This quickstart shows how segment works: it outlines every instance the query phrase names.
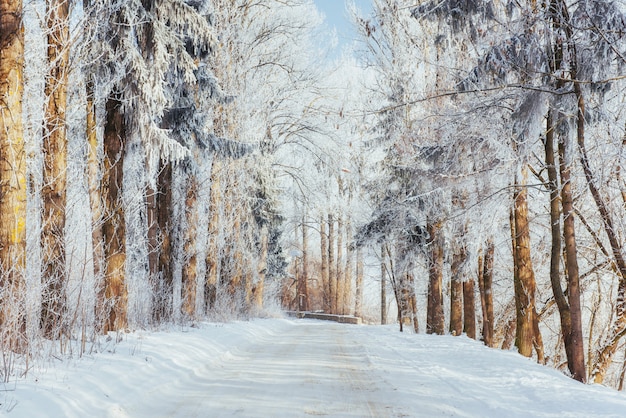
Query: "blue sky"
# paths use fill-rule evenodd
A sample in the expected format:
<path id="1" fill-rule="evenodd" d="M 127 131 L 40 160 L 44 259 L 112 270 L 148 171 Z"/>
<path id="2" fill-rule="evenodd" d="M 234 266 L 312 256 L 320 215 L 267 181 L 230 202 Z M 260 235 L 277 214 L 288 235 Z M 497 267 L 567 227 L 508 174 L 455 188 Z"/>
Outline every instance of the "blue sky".
<path id="1" fill-rule="evenodd" d="M 344 0 L 313 0 L 319 10 L 326 16 L 325 23 L 330 27 L 336 27 L 339 42 L 338 49 L 341 50 L 342 46 L 354 39 L 355 33 L 350 24 L 345 5 Z M 371 0 L 354 0 L 357 7 L 367 14 L 371 9 Z"/>

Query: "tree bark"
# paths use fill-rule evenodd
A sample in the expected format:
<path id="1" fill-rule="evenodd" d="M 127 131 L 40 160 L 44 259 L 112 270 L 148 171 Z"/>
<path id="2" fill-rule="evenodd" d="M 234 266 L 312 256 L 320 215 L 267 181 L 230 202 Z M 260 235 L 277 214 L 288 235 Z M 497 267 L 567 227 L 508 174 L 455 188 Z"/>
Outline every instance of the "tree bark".
<path id="1" fill-rule="evenodd" d="M 407 273 L 408 303 L 410 307 L 411 320 L 413 325 L 413 330 L 416 335 L 419 331 L 419 325 L 417 313 L 417 302 L 415 290 L 414 278 L 411 273 Z"/>
<path id="2" fill-rule="evenodd" d="M 491 237 L 487 242 L 484 254 L 484 258 L 479 256 L 479 267 L 478 271 L 479 289 L 481 297 L 481 301 L 483 320 L 483 327 L 482 332 L 484 344 L 489 347 L 494 347 L 494 324 L 495 326 L 494 316 L 492 286 L 493 276 L 493 267 L 495 247 Z"/>
<path id="3" fill-rule="evenodd" d="M 473 278 L 471 278 L 463 282 L 463 328 L 464 332 L 469 338 L 476 339 L 476 328 L 475 305 L 475 282 Z"/>
<path id="4" fill-rule="evenodd" d="M 352 304 L 352 289 L 353 273 L 354 251 L 353 246 L 349 244 L 351 233 L 351 224 L 349 220 L 346 225 L 345 231 L 347 251 L 345 264 L 343 294 L 343 306 L 342 315 L 349 315 Z"/>
<path id="5" fill-rule="evenodd" d="M 197 229 L 198 221 L 197 204 L 198 184 L 196 175 L 190 174 L 188 180 L 185 203 L 185 227 L 183 248 L 184 252 L 183 256 L 184 260 L 182 272 L 182 312 L 187 318 L 192 319 L 196 317 L 197 270 Z"/>
<path id="6" fill-rule="evenodd" d="M 442 288 L 443 270 L 443 264 L 444 258 L 442 237 L 440 232 L 441 224 L 437 222 L 428 221 L 427 227 L 429 238 L 429 281 L 428 292 L 427 315 L 427 323 L 426 327 L 427 333 L 443 335 L 445 331 Z"/>
<path id="7" fill-rule="evenodd" d="M 450 317 L 450 333 L 456 336 L 460 336 L 463 331 L 463 279 L 461 275 L 460 269 L 465 260 L 466 256 L 465 249 L 461 248 L 454 253 L 451 268 L 451 294 Z"/>
<path id="8" fill-rule="evenodd" d="M 536 339 L 534 329 L 535 293 L 535 278 L 532 266 L 530 246 L 530 236 L 528 220 L 527 187 L 526 189 L 528 167 L 524 164 L 521 169 L 514 193 L 514 203 L 512 224 L 513 242 L 515 246 L 514 251 L 514 282 L 516 306 L 516 337 L 515 344 L 520 354 L 530 358 Z"/>
<path id="9" fill-rule="evenodd" d="M 104 214 L 103 231 L 105 259 L 104 278 L 104 289 L 107 306 L 104 318 L 103 332 L 124 330 L 127 326 L 127 290 L 125 276 L 125 265 L 126 261 L 124 209 L 122 204 L 123 170 L 126 136 L 125 116 L 122 112 L 121 93 L 113 92 L 106 102 L 106 120 L 104 134 L 104 163 L 101 189 L 104 199 Z"/>
<path id="10" fill-rule="evenodd" d="M 259 264 L 257 268 L 257 282 L 256 282 L 253 290 L 254 298 L 254 308 L 258 314 L 263 308 L 264 294 L 264 287 L 268 264 L 268 244 L 269 234 L 267 226 L 262 226 L 260 233 L 260 247 Z"/>
<path id="11" fill-rule="evenodd" d="M 381 297 L 380 301 L 381 315 L 381 325 L 387 325 L 387 307 L 386 284 L 387 284 L 386 275 L 387 266 L 386 265 L 386 255 L 385 246 L 384 243 L 381 247 Z"/>
<path id="12" fill-rule="evenodd" d="M 0 307 L 0 324 L 1 342 L 3 346 L 16 351 L 24 351 L 26 347 L 25 328 L 25 285 L 26 195 L 27 191 L 24 135 L 22 119 L 24 47 L 24 36 L 22 24 L 22 0 L 0 0 L 0 167 L 0 290 L 3 295 Z"/>
<path id="13" fill-rule="evenodd" d="M 362 248 L 358 247 L 356 257 L 357 259 L 356 270 L 355 296 L 355 306 L 354 317 L 361 317 L 362 315 L 363 284 L 364 270 L 364 265 Z"/>
<path id="14" fill-rule="evenodd" d="M 342 218 L 339 214 L 337 221 L 337 228 L 336 235 L 337 233 L 336 254 L 336 269 L 335 267 L 337 287 L 336 288 L 336 307 L 335 314 L 342 314 L 344 310 L 343 301 L 344 290 L 345 285 L 344 280 L 344 268 L 343 245 L 343 237 L 344 231 Z"/>
<path id="15" fill-rule="evenodd" d="M 305 222 L 303 218 L 301 227 L 302 229 L 302 266 L 301 275 L 299 278 L 298 292 L 299 310 L 302 311 L 306 311 L 309 309 L 308 290 L 308 243 L 308 227 Z"/>
<path id="16" fill-rule="evenodd" d="M 47 27 L 47 56 L 49 67 L 44 89 L 46 101 L 43 130 L 43 179 L 42 198 L 43 214 L 41 230 L 42 260 L 42 300 L 41 327 L 44 337 L 57 340 L 63 331 L 67 308 L 65 288 L 66 284 L 65 246 L 64 239 L 66 195 L 67 149 L 66 121 L 68 65 L 69 59 L 69 0 L 48 0 L 46 13 Z"/>
<path id="17" fill-rule="evenodd" d="M 332 214 L 328 214 L 328 260 L 329 272 L 330 314 L 337 314 L 337 300 L 336 296 L 337 292 L 337 277 L 335 273 L 334 243 L 335 238 L 334 231 L 334 220 Z"/>
<path id="18" fill-rule="evenodd" d="M 330 312 L 330 285 L 329 281 L 328 244 L 328 237 L 326 231 L 326 223 L 323 216 L 320 222 L 320 241 L 321 263 L 321 276 L 322 284 L 323 306 L 324 312 Z"/>
<path id="19" fill-rule="evenodd" d="M 93 80 L 89 78 L 86 85 L 86 135 L 88 147 L 86 171 L 89 193 L 89 200 L 91 212 L 91 234 L 92 250 L 93 270 L 95 285 L 96 300 L 95 305 L 95 315 L 98 332 L 102 332 L 101 326 L 104 322 L 105 300 L 103 276 L 105 263 L 104 242 L 102 226 L 103 220 L 103 204 L 100 186 L 99 174 L 100 172 L 100 163 L 98 155 L 98 140 L 96 122 L 96 111 Z"/>
<path id="20" fill-rule="evenodd" d="M 219 172 L 221 166 L 220 162 L 214 159 L 211 169 L 211 181 L 209 211 L 208 240 L 208 245 L 206 259 L 205 298 L 205 306 L 207 310 L 215 308 L 220 263 L 219 238 L 219 223 L 220 219 L 219 212 L 219 208 L 221 204 L 221 192 Z"/>

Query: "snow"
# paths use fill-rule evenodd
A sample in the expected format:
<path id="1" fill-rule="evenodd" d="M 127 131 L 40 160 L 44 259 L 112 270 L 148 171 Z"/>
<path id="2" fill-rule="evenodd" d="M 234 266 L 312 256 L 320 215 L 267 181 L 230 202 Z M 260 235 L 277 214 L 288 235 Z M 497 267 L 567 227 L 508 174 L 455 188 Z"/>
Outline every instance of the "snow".
<path id="1" fill-rule="evenodd" d="M 314 320 L 261 319 L 227 324 L 203 323 L 196 328 L 180 328 L 162 332 L 137 332 L 126 335 L 121 343 L 106 342 L 101 352 L 73 361 L 55 362 L 46 369 L 32 369 L 24 379 L 0 394 L 0 415 L 12 417 L 283 417 L 308 416 L 361 417 L 420 417 L 620 417 L 626 410 L 626 398 L 623 394 L 598 385 L 583 385 L 550 368 L 538 365 L 515 353 L 491 349 L 465 337 L 401 334 L 392 326 L 347 325 Z"/>

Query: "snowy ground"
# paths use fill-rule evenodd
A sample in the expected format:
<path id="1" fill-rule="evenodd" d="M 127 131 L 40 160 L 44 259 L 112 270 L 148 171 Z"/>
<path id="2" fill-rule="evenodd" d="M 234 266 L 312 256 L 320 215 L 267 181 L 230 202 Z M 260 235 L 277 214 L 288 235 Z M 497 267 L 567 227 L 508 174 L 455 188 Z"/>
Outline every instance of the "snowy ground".
<path id="1" fill-rule="evenodd" d="M 580 384 L 549 368 L 540 366 L 514 353 L 488 349 L 467 338 L 401 334 L 391 327 L 344 325 L 324 321 L 268 319 L 228 324 L 203 324 L 198 328 L 167 332 L 131 334 L 107 351 L 80 360 L 55 364 L 46 370 L 34 370 L 13 389 L 0 394 L 0 415 L 15 417 L 284 417 L 310 416 L 359 417 L 619 417 L 626 416 L 626 395 L 599 386 Z"/>

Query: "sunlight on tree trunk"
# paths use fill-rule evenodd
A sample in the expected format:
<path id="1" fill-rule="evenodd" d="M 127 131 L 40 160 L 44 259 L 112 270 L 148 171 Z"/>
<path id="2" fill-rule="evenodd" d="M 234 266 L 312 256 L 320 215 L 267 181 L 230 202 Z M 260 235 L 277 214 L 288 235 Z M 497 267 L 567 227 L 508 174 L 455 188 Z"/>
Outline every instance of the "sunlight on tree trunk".
<path id="1" fill-rule="evenodd" d="M 528 357 L 532 356 L 533 345 L 536 340 L 534 324 L 535 300 L 535 281 L 530 252 L 530 237 L 528 221 L 527 185 L 528 167 L 524 164 L 521 169 L 521 173 L 516 179 L 516 186 L 514 194 L 514 204 L 511 227 L 514 246 L 514 282 L 517 318 L 515 344 L 520 354 Z"/>
<path id="2" fill-rule="evenodd" d="M 125 116 L 122 112 L 122 103 L 119 93 L 112 93 L 106 104 L 106 121 L 104 135 L 104 163 L 101 188 L 105 204 L 103 230 L 105 258 L 104 281 L 105 300 L 108 306 L 104 317 L 105 321 L 103 332 L 124 330 L 127 326 L 127 299 L 128 295 L 125 276 L 126 253 L 125 240 L 125 226 L 124 211 L 122 199 L 123 175 L 123 169 L 126 135 Z"/>
<path id="3" fill-rule="evenodd" d="M 482 332 L 484 344 L 489 347 L 494 347 L 494 316 L 492 288 L 493 274 L 493 267 L 495 247 L 492 238 L 489 238 L 484 252 L 484 256 L 479 256 L 478 265 L 478 274 L 479 288 L 481 299 L 483 322 L 483 327 Z"/>
<path id="4" fill-rule="evenodd" d="M 476 325 L 475 302 L 475 280 L 471 278 L 463 282 L 463 331 L 469 338 L 476 339 Z"/>
<path id="5" fill-rule="evenodd" d="M 192 172 L 189 176 L 186 195 L 185 206 L 185 228 L 183 240 L 184 260 L 182 274 L 182 289 L 183 293 L 182 300 L 182 312 L 189 318 L 196 318 L 196 312 L 197 272 L 197 230 L 198 224 L 197 203 L 198 185 L 196 176 Z"/>
<path id="6" fill-rule="evenodd" d="M 48 0 L 46 13 L 48 50 L 47 57 L 50 66 L 45 82 L 45 90 L 46 104 L 43 131 L 43 187 L 42 191 L 43 213 L 41 237 L 43 270 L 42 275 L 42 301 L 41 326 L 44 336 L 51 339 L 58 339 L 66 326 L 63 322 L 67 313 L 65 245 L 64 239 L 66 194 L 67 148 L 66 125 L 67 89 L 69 54 L 69 0 Z"/>
<path id="7" fill-rule="evenodd" d="M 427 333 L 443 335 L 445 331 L 442 288 L 444 255 L 443 252 L 443 245 L 441 231 L 441 224 L 438 222 L 429 221 L 427 227 L 429 238 L 428 247 L 429 245 L 429 279 L 428 292 L 427 315 Z"/>
<path id="8" fill-rule="evenodd" d="M 463 332 L 463 279 L 461 276 L 460 269 L 466 258 L 466 254 L 464 249 L 460 248 L 453 254 L 453 258 L 451 266 L 451 274 L 450 317 L 450 333 L 456 336 L 460 336 Z"/>
<path id="9" fill-rule="evenodd" d="M 22 0 L 0 0 L 0 78 L 0 249 L 0 290 L 3 294 L 0 310 L 0 329 L 2 346 L 14 351 L 22 351 L 26 349 L 25 329 L 25 280 L 26 202 L 27 196 L 25 148 L 22 118 L 24 48 L 24 37 L 22 25 Z"/>

